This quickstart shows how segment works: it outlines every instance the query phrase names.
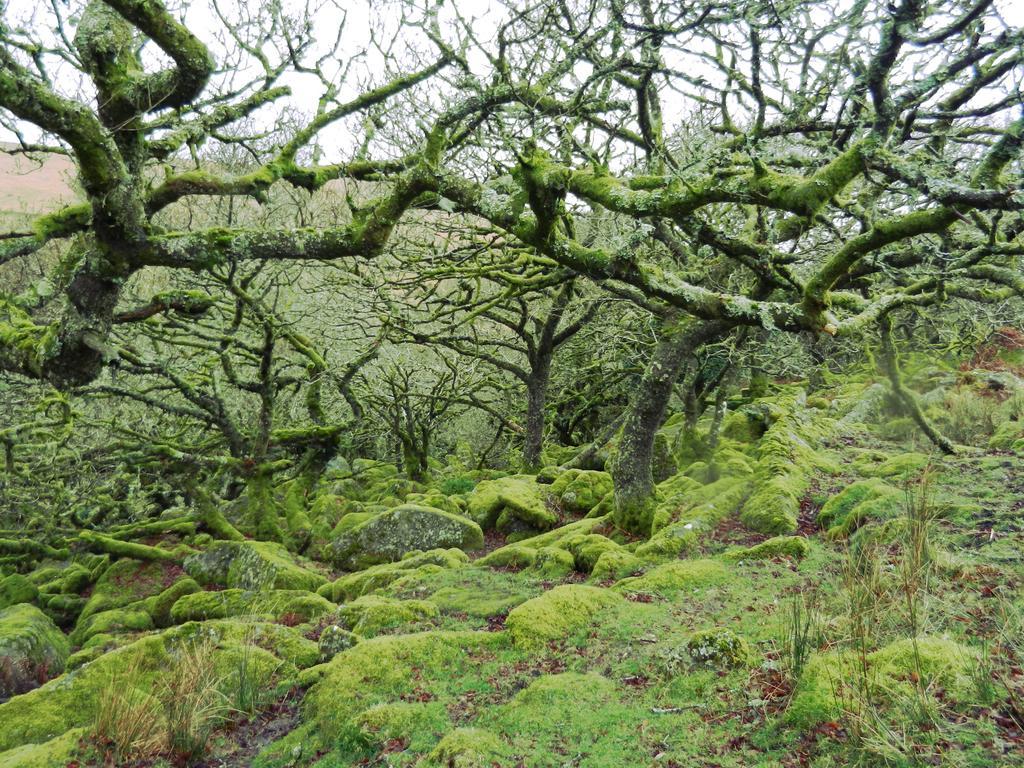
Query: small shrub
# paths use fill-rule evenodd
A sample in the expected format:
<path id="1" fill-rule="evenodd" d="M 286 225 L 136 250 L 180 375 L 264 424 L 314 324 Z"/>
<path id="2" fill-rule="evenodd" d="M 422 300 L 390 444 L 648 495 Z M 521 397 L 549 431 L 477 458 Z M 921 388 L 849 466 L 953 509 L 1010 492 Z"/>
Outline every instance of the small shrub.
<path id="1" fill-rule="evenodd" d="M 456 476 L 445 479 L 440 485 L 439 489 L 444 495 L 448 496 L 467 493 L 473 490 L 477 482 L 471 478 L 463 476 Z"/>

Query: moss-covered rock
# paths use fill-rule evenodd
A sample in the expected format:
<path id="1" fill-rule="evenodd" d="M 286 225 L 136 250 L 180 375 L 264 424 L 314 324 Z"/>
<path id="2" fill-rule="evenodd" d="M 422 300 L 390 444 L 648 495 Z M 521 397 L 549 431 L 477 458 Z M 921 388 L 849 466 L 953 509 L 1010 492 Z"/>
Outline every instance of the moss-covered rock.
<path id="1" fill-rule="evenodd" d="M 340 608 L 338 624 L 362 637 L 373 637 L 393 629 L 435 618 L 439 612 L 437 606 L 431 602 L 419 600 L 401 600 L 372 595 L 366 595 Z"/>
<path id="2" fill-rule="evenodd" d="M 583 514 L 588 512 L 614 490 L 611 475 L 602 471 L 571 469 L 560 474 L 551 486 L 550 492 L 560 503 L 564 509 L 572 513 Z"/>
<path id="3" fill-rule="evenodd" d="M 174 623 L 236 617 L 247 617 L 309 622 L 336 609 L 335 604 L 317 594 L 299 590 L 270 590 L 252 591 L 236 589 L 198 592 L 183 596 L 172 606 L 170 614 Z"/>
<path id="4" fill-rule="evenodd" d="M 466 550 L 477 549 L 483 545 L 483 534 L 479 526 L 469 519 L 433 508 L 414 505 L 401 505 L 374 516 L 337 537 L 330 546 L 331 561 L 338 567 L 348 570 L 357 570 L 382 563 L 399 561 L 410 551 L 455 548 Z"/>
<path id="5" fill-rule="evenodd" d="M 213 643 L 215 663 L 219 673 L 229 676 L 237 671 L 241 659 L 247 654 L 254 665 L 282 677 L 294 676 L 296 668 L 317 664 L 319 655 L 316 643 L 305 639 L 295 629 L 278 625 L 225 621 L 184 624 L 157 635 L 150 635 L 111 651 L 27 693 L 15 697 L 0 705 L 0 751 L 34 743 L 43 743 L 71 729 L 92 723 L 100 697 L 116 675 L 127 669 L 133 669 L 133 682 L 143 691 L 150 690 L 183 644 L 204 640 Z"/>
<path id="6" fill-rule="evenodd" d="M 532 566 L 537 561 L 537 548 L 520 543 L 515 543 L 497 549 L 476 561 L 475 565 L 494 568 L 526 568 Z"/>
<path id="7" fill-rule="evenodd" d="M 358 748 L 364 744 L 363 735 L 356 721 L 358 715 L 373 706 L 408 699 L 424 680 L 450 679 L 464 673 L 473 653 L 503 644 L 502 633 L 461 632 L 425 632 L 408 635 L 382 636 L 361 642 L 335 658 L 325 666 L 317 681 L 307 693 L 304 704 L 311 728 L 317 739 L 330 746 L 348 745 Z"/>
<path id="8" fill-rule="evenodd" d="M 503 765 L 510 757 L 510 751 L 507 745 L 491 732 L 478 728 L 460 728 L 446 734 L 429 754 L 424 764 L 427 768 L 492 768 L 496 765 Z"/>
<path id="9" fill-rule="evenodd" d="M 435 549 L 424 552 L 416 551 L 407 553 L 402 559 L 392 563 L 385 563 L 343 576 L 335 581 L 321 586 L 318 591 L 319 594 L 335 602 L 355 599 L 361 596 L 383 588 L 403 577 L 426 566 L 433 566 L 446 569 L 462 567 L 470 560 L 461 549 L 451 549 Z"/>
<path id="10" fill-rule="evenodd" d="M 360 712 L 354 719 L 354 725 L 358 730 L 362 741 L 369 746 L 378 749 L 397 739 L 408 739 L 410 735 L 423 731 L 431 733 L 443 730 L 449 723 L 444 706 L 438 702 L 413 702 L 400 701 L 380 703 Z"/>
<path id="11" fill-rule="evenodd" d="M 562 579 L 574 571 L 575 563 L 573 555 L 569 552 L 559 547 L 547 546 L 534 550 L 534 561 L 530 568 L 542 577 L 548 579 Z"/>
<path id="12" fill-rule="evenodd" d="M 76 646 L 81 645 L 94 636 L 100 634 L 119 634 L 146 631 L 154 629 L 154 623 L 151 615 L 145 610 L 129 608 L 121 608 L 100 612 L 92 615 L 78 624 L 71 636 L 71 640 Z"/>
<path id="13" fill-rule="evenodd" d="M 820 438 L 828 432 L 821 418 L 805 407 L 805 398 L 802 391 L 797 390 L 782 394 L 770 404 L 771 425 L 758 443 L 758 461 L 754 476 L 754 489 L 742 508 L 740 518 L 742 523 L 750 529 L 767 534 L 786 534 L 796 530 L 801 499 L 809 487 L 812 473 L 817 469 L 832 468 L 822 455 Z"/>
<path id="14" fill-rule="evenodd" d="M 180 568 L 172 564 L 160 562 L 145 562 L 121 558 L 108 567 L 97 581 L 93 590 L 79 617 L 80 625 L 94 614 L 118 608 L 123 608 L 129 605 L 157 595 L 182 576 Z"/>
<path id="15" fill-rule="evenodd" d="M 800 561 L 810 552 L 810 544 L 806 538 L 798 536 L 777 536 L 769 539 L 755 546 L 730 551 L 725 554 L 725 558 L 734 562 L 764 560 L 782 557 Z"/>
<path id="16" fill-rule="evenodd" d="M 621 547 L 615 550 L 609 550 L 602 553 L 594 564 L 591 574 L 591 580 L 595 582 L 616 581 L 635 573 L 643 568 L 643 562 L 638 556 Z"/>
<path id="17" fill-rule="evenodd" d="M 836 651 L 812 656 L 805 667 L 785 717 L 792 725 L 808 727 L 840 717 L 844 709 L 844 703 L 857 696 L 866 688 L 873 700 L 891 703 L 910 700 L 919 682 L 932 697 L 941 689 L 944 703 L 965 704 L 974 701 L 976 688 L 971 672 L 977 664 L 975 651 L 954 641 L 936 637 L 923 636 L 916 639 L 904 638 L 867 655 L 865 670 L 853 651 Z M 924 678 L 916 683 L 919 667 Z"/>
<path id="18" fill-rule="evenodd" d="M 479 482 L 467 499 L 466 515 L 485 530 L 493 529 L 509 502 L 520 509 L 527 510 L 527 514 L 535 513 L 541 518 L 545 517 L 545 513 L 539 510 L 545 509 L 546 487 L 538 484 L 535 477 L 530 475 L 515 475 Z M 515 514 L 509 516 L 508 520 L 515 519 Z"/>
<path id="19" fill-rule="evenodd" d="M 658 566 L 637 577 L 626 578 L 616 583 L 613 588 L 618 592 L 639 593 L 653 593 L 665 596 L 671 596 L 681 591 L 708 587 L 723 583 L 733 576 L 733 572 L 723 561 L 707 559 L 675 561 Z"/>
<path id="20" fill-rule="evenodd" d="M 718 627 L 698 632 L 691 636 L 686 644 L 686 650 L 695 664 L 709 666 L 729 668 L 743 666 L 749 662 L 751 655 L 750 648 L 746 641 L 727 628 Z"/>
<path id="21" fill-rule="evenodd" d="M 19 574 L 12 574 L 0 579 L 0 609 L 23 603 L 32 603 L 36 601 L 39 595 L 39 588 L 23 575 Z"/>
<path id="22" fill-rule="evenodd" d="M 314 591 L 327 581 L 323 576 L 300 565 L 284 546 L 273 542 L 243 541 L 218 541 L 207 550 L 187 558 L 184 564 L 185 571 L 200 584 L 206 586 L 220 586 L 248 590 L 271 589 L 293 589 Z"/>
<path id="23" fill-rule="evenodd" d="M 818 525 L 827 528 L 827 536 L 834 539 L 847 537 L 867 521 L 891 519 L 902 510 L 906 501 L 906 493 L 878 479 L 872 479 L 854 483 L 828 500 L 823 506 L 818 516 Z"/>
<path id="24" fill-rule="evenodd" d="M 600 612 L 615 607 L 623 601 L 621 596 L 608 590 L 584 585 L 561 585 L 518 606 L 509 613 L 505 625 L 517 645 L 526 648 L 535 648 L 555 640 L 561 640 L 588 626 L 594 616 Z"/>
<path id="25" fill-rule="evenodd" d="M 70 765 L 76 765 L 75 757 L 80 753 L 80 743 L 87 735 L 87 728 L 76 728 L 41 744 L 27 744 L 0 753 L 0 768 L 63 768 Z"/>
<path id="26" fill-rule="evenodd" d="M 861 454 L 854 462 L 854 467 L 863 475 L 868 477 L 889 478 L 906 478 L 919 474 L 931 461 L 930 457 L 922 453 L 906 452 L 890 456 L 881 452 L 874 451 Z"/>
<path id="27" fill-rule="evenodd" d="M 28 603 L 19 603 L 0 611 L 0 701 L 35 688 L 49 679 L 62 673 L 70 650 L 68 640 L 45 614 L 38 608 Z"/>

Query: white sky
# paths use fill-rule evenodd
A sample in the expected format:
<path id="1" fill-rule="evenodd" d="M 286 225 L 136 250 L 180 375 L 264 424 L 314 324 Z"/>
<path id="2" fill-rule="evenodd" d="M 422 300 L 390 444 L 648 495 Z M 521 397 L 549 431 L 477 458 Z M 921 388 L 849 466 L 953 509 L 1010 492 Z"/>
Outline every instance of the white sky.
<path id="1" fill-rule="evenodd" d="M 308 0 L 314 7 L 312 13 L 317 52 L 307 57 L 310 61 L 333 46 L 340 27 L 340 57 L 325 62 L 324 67 L 340 87 L 336 98 L 342 102 L 398 73 L 385 70 L 388 57 L 404 71 L 415 69 L 414 57 L 425 63 L 436 58 L 436 51 L 420 30 L 404 28 L 397 40 L 394 36 L 403 11 L 421 19 L 426 9 L 434 6 L 435 0 Z M 472 19 L 472 28 L 478 41 L 489 48 L 499 21 L 508 11 L 492 0 L 444 0 L 439 17 L 447 39 L 453 40 L 452 21 L 457 14 Z M 3 14 L 8 27 L 24 27 L 46 44 L 57 43 L 52 3 L 44 0 L 8 0 Z M 187 8 L 185 22 L 214 52 L 219 64 L 225 64 L 222 24 L 213 9 L 212 0 L 181 0 L 177 5 Z M 285 105 L 305 116 L 313 113 L 324 86 L 315 76 L 295 73 L 287 75 L 278 83 L 292 87 L 292 96 L 262 110 L 263 121 L 271 119 Z M 276 0 L 217 0 L 224 14 L 243 29 L 248 26 L 254 36 L 265 29 L 265 16 Z M 52 78 L 62 93 L 91 101 L 90 89 L 73 67 L 52 57 L 47 61 Z M 319 139 L 327 161 L 340 160 L 353 145 L 352 132 L 358 130 L 358 120 L 324 131 Z M 1005 22 L 1013 26 L 1024 26 L 1024 0 L 996 0 L 995 5 Z M 307 0 L 278 0 L 284 15 L 300 16 L 307 5 Z M 479 51 L 470 50 L 470 61 L 479 78 L 487 77 L 487 61 Z M 54 5 L 70 18 L 85 5 L 85 0 L 58 1 Z M 674 93 L 666 91 L 664 95 L 667 116 L 685 114 Z M 232 76 L 237 83 L 259 73 L 252 57 L 248 67 L 236 68 Z M 155 69 L 164 55 L 151 45 L 145 49 Z M 273 59 L 280 56 L 269 44 L 261 48 Z M 38 134 L 29 127 L 23 127 L 27 138 L 35 140 Z M 394 46 L 387 58 L 379 47 L 388 45 Z M 0 140 L 10 140 L 14 135 L 0 130 Z M 229 76 L 220 74 L 213 83 L 226 83 Z M 880 4 L 888 0 L 869 0 Z"/>

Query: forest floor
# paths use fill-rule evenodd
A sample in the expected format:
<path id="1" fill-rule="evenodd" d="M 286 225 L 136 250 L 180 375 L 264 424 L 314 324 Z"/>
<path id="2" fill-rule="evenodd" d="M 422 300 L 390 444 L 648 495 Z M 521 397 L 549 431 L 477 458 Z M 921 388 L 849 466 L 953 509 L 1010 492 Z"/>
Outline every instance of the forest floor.
<path id="1" fill-rule="evenodd" d="M 941 457 L 860 429 L 832 433 L 815 449 L 824 459 L 802 489 L 794 538 L 752 532 L 733 510 L 717 516 L 674 556 L 632 560 L 638 541 L 606 539 L 608 521 L 556 510 L 562 523 L 536 547 L 529 537 L 509 547 L 495 531 L 473 559 L 437 556 L 434 562 L 379 565 L 353 575 L 297 557 L 295 563 L 325 582 L 317 595 L 310 589 L 277 590 L 279 605 L 184 623 L 178 607 L 168 629 L 107 627 L 82 643 L 82 620 L 71 636 L 74 671 L 0 705 L 0 768 L 41 765 L 354 766 L 641 766 L 690 767 L 890 765 L 1024 766 L 1024 465 L 1013 451 L 964 448 L 956 457 Z M 138 721 L 150 718 L 173 730 L 159 679 L 172 673 L 175 642 L 212 636 L 216 681 L 234 680 L 231 692 L 191 680 L 174 690 L 193 708 L 208 706 L 214 688 L 231 700 L 207 719 L 188 720 L 181 728 L 202 740 L 198 748 L 153 741 Z M 150 601 L 180 582 L 178 566 L 131 561 L 134 569 L 118 588 Z M 620 569 L 595 567 L 589 545 L 613 552 Z M 331 632 L 357 643 L 333 655 L 323 650 Z M 79 594 L 88 603 L 110 586 L 106 577 Z M 124 688 L 148 691 L 132 703 L 111 693 Z M 170 549 L 178 543 L 174 536 L 156 536 L 147 542 Z M 197 594 L 235 595 L 221 583 Z"/>

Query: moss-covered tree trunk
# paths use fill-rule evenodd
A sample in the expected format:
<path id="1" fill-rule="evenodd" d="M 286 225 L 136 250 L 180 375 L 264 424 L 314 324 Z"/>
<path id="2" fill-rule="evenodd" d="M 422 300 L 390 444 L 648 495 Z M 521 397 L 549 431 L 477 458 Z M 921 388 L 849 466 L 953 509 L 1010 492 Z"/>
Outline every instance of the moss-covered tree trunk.
<path id="1" fill-rule="evenodd" d="M 527 382 L 527 400 L 526 431 L 523 450 L 523 463 L 525 469 L 536 469 L 541 466 L 548 384 L 550 377 L 551 356 L 550 354 L 537 361 Z"/>
<path id="2" fill-rule="evenodd" d="M 615 458 L 610 468 L 615 488 L 615 506 L 614 519 L 618 527 L 636 535 L 649 536 L 655 503 L 655 481 L 653 467 L 655 437 L 665 418 L 673 388 L 684 363 L 698 346 L 728 331 L 730 325 L 724 322 L 713 322 L 684 327 L 677 318 L 666 322 L 625 417 Z"/>

